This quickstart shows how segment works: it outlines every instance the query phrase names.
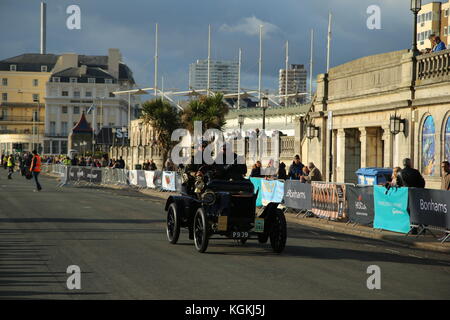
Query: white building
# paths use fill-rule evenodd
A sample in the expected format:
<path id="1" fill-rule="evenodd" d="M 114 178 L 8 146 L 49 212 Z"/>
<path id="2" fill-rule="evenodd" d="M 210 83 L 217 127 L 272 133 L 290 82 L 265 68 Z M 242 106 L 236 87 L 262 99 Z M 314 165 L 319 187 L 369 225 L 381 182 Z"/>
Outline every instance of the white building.
<path id="1" fill-rule="evenodd" d="M 103 127 L 120 127 L 128 125 L 128 109 L 129 103 L 127 95 L 116 96 L 111 92 L 130 89 L 135 85 L 131 70 L 121 61 L 121 55 L 118 49 L 109 49 L 108 56 L 93 56 L 79 55 L 72 53 L 59 56 L 46 87 L 44 154 L 66 154 L 68 146 L 68 136 L 71 130 L 80 119 L 82 113 L 87 111 L 91 106 L 95 106 L 96 113 L 95 118 L 93 110 L 85 116 L 97 132 Z M 140 105 L 139 97 L 131 95 L 131 119 L 136 118 Z"/>
<path id="2" fill-rule="evenodd" d="M 232 93 L 236 93 L 238 90 L 238 70 L 239 66 L 238 62 L 230 61 L 222 61 L 210 60 L 210 88 L 213 92 Z M 208 69 L 208 60 L 198 60 L 194 63 L 190 64 L 189 73 L 189 78 L 190 88 L 198 90 L 203 89 L 207 89 Z"/>
<path id="3" fill-rule="evenodd" d="M 288 70 L 287 75 L 287 85 L 288 87 L 287 94 L 295 94 L 299 93 L 301 94 L 307 92 L 307 72 L 304 65 L 296 64 L 291 64 Z M 279 95 L 286 95 L 286 69 L 279 69 Z M 298 97 L 288 97 L 288 105 L 292 103 L 301 104 L 305 102 L 305 95 L 302 95 Z M 281 98 L 281 105 L 285 106 L 286 104 L 284 98 Z"/>

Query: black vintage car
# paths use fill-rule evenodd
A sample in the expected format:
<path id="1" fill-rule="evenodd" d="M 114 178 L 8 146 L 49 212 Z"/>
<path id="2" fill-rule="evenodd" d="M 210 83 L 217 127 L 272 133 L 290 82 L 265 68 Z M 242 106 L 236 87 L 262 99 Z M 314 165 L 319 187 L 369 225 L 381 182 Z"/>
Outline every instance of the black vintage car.
<path id="1" fill-rule="evenodd" d="M 197 250 L 202 253 L 206 251 L 210 239 L 235 239 L 244 244 L 248 240 L 257 240 L 261 243 L 265 243 L 270 239 L 271 248 L 277 253 L 281 253 L 285 247 L 287 235 L 286 222 L 283 210 L 278 209 L 278 203 L 269 203 L 258 217 L 256 213 L 256 196 L 253 185 L 247 178 L 239 181 L 212 180 L 204 186 L 204 192 L 197 196 L 186 194 L 182 194 L 178 196 L 169 196 L 165 208 L 167 212 L 167 236 L 170 243 L 176 244 L 179 238 L 181 228 L 187 228 Z M 223 237 L 212 238 L 217 235 Z"/>

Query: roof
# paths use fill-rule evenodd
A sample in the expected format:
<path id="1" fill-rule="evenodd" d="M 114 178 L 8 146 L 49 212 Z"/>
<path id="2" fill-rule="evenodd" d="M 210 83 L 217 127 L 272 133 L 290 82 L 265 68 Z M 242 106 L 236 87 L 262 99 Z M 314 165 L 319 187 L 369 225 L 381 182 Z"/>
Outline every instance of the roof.
<path id="1" fill-rule="evenodd" d="M 53 69 L 60 55 L 52 54 L 27 53 L 5 59 L 0 61 L 0 71 L 10 71 L 10 65 L 13 64 L 17 65 L 17 71 L 41 72 L 41 66 L 46 65 L 49 72 Z M 78 66 L 86 65 L 90 68 L 102 69 L 103 74 L 102 77 L 112 77 L 108 72 L 108 56 L 82 55 L 78 55 Z M 131 80 L 134 84 L 133 74 L 131 70 L 126 64 L 119 62 L 119 80 Z M 97 77 L 95 74 L 91 77 Z M 94 74 L 95 71 L 91 70 Z"/>
<path id="2" fill-rule="evenodd" d="M 83 112 L 80 119 L 77 124 L 76 124 L 72 130 L 73 133 L 92 133 L 92 129 L 90 125 L 87 121 L 85 115 L 85 113 Z"/>
<path id="3" fill-rule="evenodd" d="M 10 71 L 10 65 L 13 64 L 17 65 L 17 71 L 41 72 L 41 65 L 47 65 L 49 73 L 54 66 L 59 56 L 54 54 L 47 54 L 29 53 L 24 54 L 2 60 L 0 62 L 0 70 L 6 71 Z"/>
<path id="4" fill-rule="evenodd" d="M 303 104 L 301 105 L 290 106 L 284 107 L 271 107 L 266 109 L 266 116 L 287 115 L 295 115 L 297 116 L 302 115 L 306 115 L 310 110 L 312 104 Z M 253 107 L 251 108 L 242 108 L 238 110 L 236 109 L 231 109 L 225 118 L 230 119 L 236 118 L 240 115 L 247 117 L 262 117 L 262 107 Z"/>
<path id="5" fill-rule="evenodd" d="M 86 69 L 86 73 L 82 73 L 82 69 L 83 68 L 80 67 L 76 68 L 68 68 L 53 74 L 52 76 L 57 77 L 79 77 L 100 78 L 114 78 L 114 77 L 104 70 L 100 68 L 96 67 L 87 67 Z"/>

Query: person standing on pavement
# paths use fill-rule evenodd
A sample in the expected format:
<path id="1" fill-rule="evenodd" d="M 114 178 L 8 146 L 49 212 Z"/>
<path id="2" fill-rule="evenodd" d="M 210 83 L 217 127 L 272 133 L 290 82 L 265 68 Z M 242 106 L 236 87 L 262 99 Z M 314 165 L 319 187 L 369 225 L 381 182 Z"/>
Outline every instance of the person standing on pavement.
<path id="1" fill-rule="evenodd" d="M 412 168 L 411 159 L 407 158 L 406 157 L 403 161 L 404 168 L 400 171 L 397 177 L 397 182 L 398 186 L 408 187 L 425 188 L 425 181 L 423 177 L 418 170 Z"/>
<path id="2" fill-rule="evenodd" d="M 37 192 L 42 190 L 42 188 L 38 180 L 38 177 L 41 170 L 41 158 L 38 154 L 36 150 L 33 150 L 32 152 L 33 156 L 31 165 L 30 170 L 32 173 L 36 183 Z"/>
<path id="3" fill-rule="evenodd" d="M 301 162 L 301 160 L 299 155 L 294 156 L 294 160 L 290 167 L 289 166 L 288 178 L 292 180 L 300 180 L 300 176 L 304 175 L 303 174 L 303 169 L 304 165 Z"/>
<path id="4" fill-rule="evenodd" d="M 448 161 L 444 161 L 441 163 L 442 175 L 441 186 L 441 190 L 443 190 L 450 191 L 450 162 Z"/>
<path id="5" fill-rule="evenodd" d="M 8 175 L 8 179 L 12 179 L 12 175 L 14 171 L 14 165 L 15 167 L 14 158 L 12 154 L 8 157 L 7 161 Z"/>

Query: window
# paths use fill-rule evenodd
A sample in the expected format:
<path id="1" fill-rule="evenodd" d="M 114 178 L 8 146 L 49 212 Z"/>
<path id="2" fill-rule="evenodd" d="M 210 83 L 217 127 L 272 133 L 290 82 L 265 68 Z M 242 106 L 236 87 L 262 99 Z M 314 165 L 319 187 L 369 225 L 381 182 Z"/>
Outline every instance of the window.
<path id="1" fill-rule="evenodd" d="M 450 161 L 450 115 L 447 119 L 445 127 L 444 138 L 444 160 L 449 161 Z"/>
<path id="2" fill-rule="evenodd" d="M 71 83 L 77 83 L 77 78 L 70 78 L 69 81 Z"/>
<path id="3" fill-rule="evenodd" d="M 63 114 L 67 114 L 68 112 L 68 107 L 66 106 L 62 106 L 62 112 Z"/>
<path id="4" fill-rule="evenodd" d="M 73 109 L 73 114 L 79 114 L 80 112 L 80 108 L 78 106 L 74 106 Z"/>
<path id="5" fill-rule="evenodd" d="M 17 71 L 17 65 L 10 65 L 10 71 Z"/>
<path id="6" fill-rule="evenodd" d="M 7 86 L 8 84 L 8 79 L 6 78 L 2 78 L 2 84 L 3 86 Z"/>
<path id="7" fill-rule="evenodd" d="M 61 135 L 65 136 L 69 133 L 67 131 L 68 129 L 68 123 L 66 122 L 61 122 Z"/>
<path id="8" fill-rule="evenodd" d="M 445 9 L 447 10 L 444 10 L 444 16 L 447 17 L 448 17 L 449 13 L 449 9 Z"/>
<path id="9" fill-rule="evenodd" d="M 88 78 L 88 83 L 95 83 L 95 78 Z"/>
<path id="10" fill-rule="evenodd" d="M 92 97 L 92 92 L 90 91 L 86 91 L 85 96 L 88 97 Z"/>
<path id="11" fill-rule="evenodd" d="M 3 101 L 7 101 L 8 100 L 8 96 L 7 93 L 2 93 L 2 99 Z"/>
<path id="12" fill-rule="evenodd" d="M 444 36 L 447 36 L 448 34 L 448 29 L 446 28 L 444 28 Z"/>
<path id="13" fill-rule="evenodd" d="M 41 72 L 47 72 L 47 66 L 46 65 L 42 65 L 41 68 Z"/>
<path id="14" fill-rule="evenodd" d="M 69 95 L 68 91 L 62 91 L 62 96 L 68 96 Z"/>
<path id="15" fill-rule="evenodd" d="M 32 97 L 33 98 L 33 102 L 39 102 L 39 94 L 33 94 Z"/>
<path id="16" fill-rule="evenodd" d="M 51 121 L 50 124 L 50 135 L 53 136 L 56 134 L 56 123 L 55 121 Z"/>
<path id="17" fill-rule="evenodd" d="M 59 145 L 59 141 L 57 140 L 53 141 L 52 142 L 52 154 L 60 154 Z"/>
<path id="18" fill-rule="evenodd" d="M 73 95 L 75 98 L 79 98 L 80 96 L 80 92 L 79 91 L 75 91 L 74 90 Z"/>
<path id="19" fill-rule="evenodd" d="M 52 77 L 52 82 L 60 82 L 60 77 Z"/>
<path id="20" fill-rule="evenodd" d="M 37 87 L 39 82 L 38 79 L 33 79 L 33 86 L 36 87 Z"/>
<path id="21" fill-rule="evenodd" d="M 433 176 L 435 173 L 435 126 L 434 121 L 432 116 L 427 116 L 423 124 L 422 133 L 422 142 L 421 151 L 422 157 L 421 161 L 422 167 L 422 172 L 424 175 Z"/>
<path id="22" fill-rule="evenodd" d="M 105 79 L 105 83 L 108 84 L 112 84 L 112 82 L 113 84 L 112 79 Z"/>

